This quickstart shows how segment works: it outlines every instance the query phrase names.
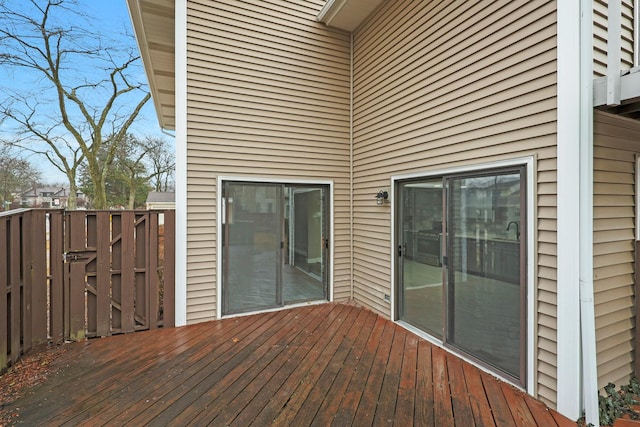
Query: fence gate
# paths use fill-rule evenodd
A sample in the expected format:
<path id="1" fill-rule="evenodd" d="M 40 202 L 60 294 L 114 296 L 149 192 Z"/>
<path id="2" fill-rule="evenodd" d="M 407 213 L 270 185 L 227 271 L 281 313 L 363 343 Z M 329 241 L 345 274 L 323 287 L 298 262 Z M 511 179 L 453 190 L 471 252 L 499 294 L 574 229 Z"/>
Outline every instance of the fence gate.
<path id="1" fill-rule="evenodd" d="M 0 373 L 33 347 L 63 340 L 79 340 L 85 337 L 105 336 L 161 327 L 173 327 L 175 320 L 175 280 L 175 214 L 174 210 L 156 211 L 73 211 L 34 209 L 22 209 L 0 213 Z"/>
<path id="2" fill-rule="evenodd" d="M 165 277 L 165 264 L 171 263 L 169 270 L 173 270 L 173 251 L 165 251 L 165 242 L 172 245 L 173 239 L 169 243 L 164 236 L 165 225 L 173 227 L 173 213 L 150 211 L 70 211 L 65 213 L 64 224 L 64 282 L 65 308 L 64 312 L 65 338 L 73 341 L 88 337 L 103 336 L 156 328 L 165 324 L 172 325 L 173 302 L 172 294 L 173 286 L 172 276 Z M 165 286 L 165 278 L 169 279 L 170 286 Z M 170 252 L 172 260 L 165 255 Z"/>

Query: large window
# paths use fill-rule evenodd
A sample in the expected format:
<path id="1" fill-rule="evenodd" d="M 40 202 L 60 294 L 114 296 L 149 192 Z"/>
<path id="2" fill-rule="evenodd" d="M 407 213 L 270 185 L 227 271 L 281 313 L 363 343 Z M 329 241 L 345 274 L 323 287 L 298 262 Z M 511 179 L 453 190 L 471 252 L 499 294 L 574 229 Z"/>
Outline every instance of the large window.
<path id="1" fill-rule="evenodd" d="M 447 346 L 474 359 L 520 384 L 524 384 L 526 363 L 526 199 L 525 167 L 510 168 L 399 181 L 396 190 L 398 197 L 397 232 L 398 252 L 398 295 L 397 317 L 439 339 Z"/>

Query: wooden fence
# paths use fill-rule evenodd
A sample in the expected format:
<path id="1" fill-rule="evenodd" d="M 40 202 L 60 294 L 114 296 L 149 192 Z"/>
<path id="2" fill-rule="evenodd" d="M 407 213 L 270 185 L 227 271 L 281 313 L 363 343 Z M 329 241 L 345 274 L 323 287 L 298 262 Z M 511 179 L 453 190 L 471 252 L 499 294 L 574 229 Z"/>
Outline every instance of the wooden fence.
<path id="1" fill-rule="evenodd" d="M 52 210 L 17 210 L 0 214 L 0 373 L 33 347 L 51 342 L 55 343 L 157 328 L 174 326 L 174 306 L 175 220 L 174 211 L 74 211 Z"/>

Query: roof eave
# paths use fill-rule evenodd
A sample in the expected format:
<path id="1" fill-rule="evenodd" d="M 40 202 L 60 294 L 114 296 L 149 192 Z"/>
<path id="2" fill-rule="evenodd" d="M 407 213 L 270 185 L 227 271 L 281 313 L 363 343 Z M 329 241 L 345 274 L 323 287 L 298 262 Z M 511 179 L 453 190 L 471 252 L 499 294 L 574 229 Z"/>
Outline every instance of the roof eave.
<path id="1" fill-rule="evenodd" d="M 384 0 L 328 0 L 317 16 L 317 20 L 329 26 L 351 32 L 361 25 L 365 20 L 380 4 Z"/>
<path id="2" fill-rule="evenodd" d="M 145 24 L 141 8 L 141 4 L 142 0 L 127 0 L 127 3 L 131 21 L 145 71 L 148 81 L 151 94 L 159 124 L 164 129 L 174 130 L 174 117 L 165 115 L 160 93 L 162 89 L 159 84 L 156 71 L 153 66 L 152 54 L 149 45 L 147 32 L 145 30 Z M 164 91 L 173 91 L 174 87 L 166 87 Z"/>

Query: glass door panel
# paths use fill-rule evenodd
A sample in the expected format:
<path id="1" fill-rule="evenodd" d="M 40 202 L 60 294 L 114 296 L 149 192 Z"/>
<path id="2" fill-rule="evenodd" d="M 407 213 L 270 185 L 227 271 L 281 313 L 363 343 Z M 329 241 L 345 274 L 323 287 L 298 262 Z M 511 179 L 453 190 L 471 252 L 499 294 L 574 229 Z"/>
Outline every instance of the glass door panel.
<path id="1" fill-rule="evenodd" d="M 442 178 L 423 181 L 403 183 L 399 185 L 400 214 L 399 221 L 401 251 L 399 274 L 399 318 L 437 337 L 442 337 L 443 310 L 442 232 L 442 205 L 443 201 Z"/>
<path id="2" fill-rule="evenodd" d="M 283 288 L 284 300 L 286 304 L 305 301 L 326 299 L 326 238 L 327 234 L 326 213 L 326 187 L 298 186 L 286 186 L 285 214 L 286 246 L 285 264 L 283 268 Z"/>
<path id="3" fill-rule="evenodd" d="M 328 292 L 328 186 L 299 185 L 239 182 L 225 182 L 223 186 L 222 269 L 222 315 L 266 309 L 299 302 L 326 300 Z"/>
<path id="4" fill-rule="evenodd" d="M 520 226 L 524 209 L 522 205 L 523 183 L 520 170 L 472 177 L 452 177 L 447 179 L 447 229 L 448 233 L 447 246 L 447 328 L 446 342 L 517 379 L 522 378 L 522 331 L 524 282 L 521 277 L 521 255 L 523 250 Z"/>
<path id="5" fill-rule="evenodd" d="M 281 293 L 279 285 L 281 272 L 282 212 L 282 186 L 270 184 L 240 183 L 226 182 L 224 188 L 223 260 L 223 314 L 229 314 L 275 307 L 281 305 Z"/>

